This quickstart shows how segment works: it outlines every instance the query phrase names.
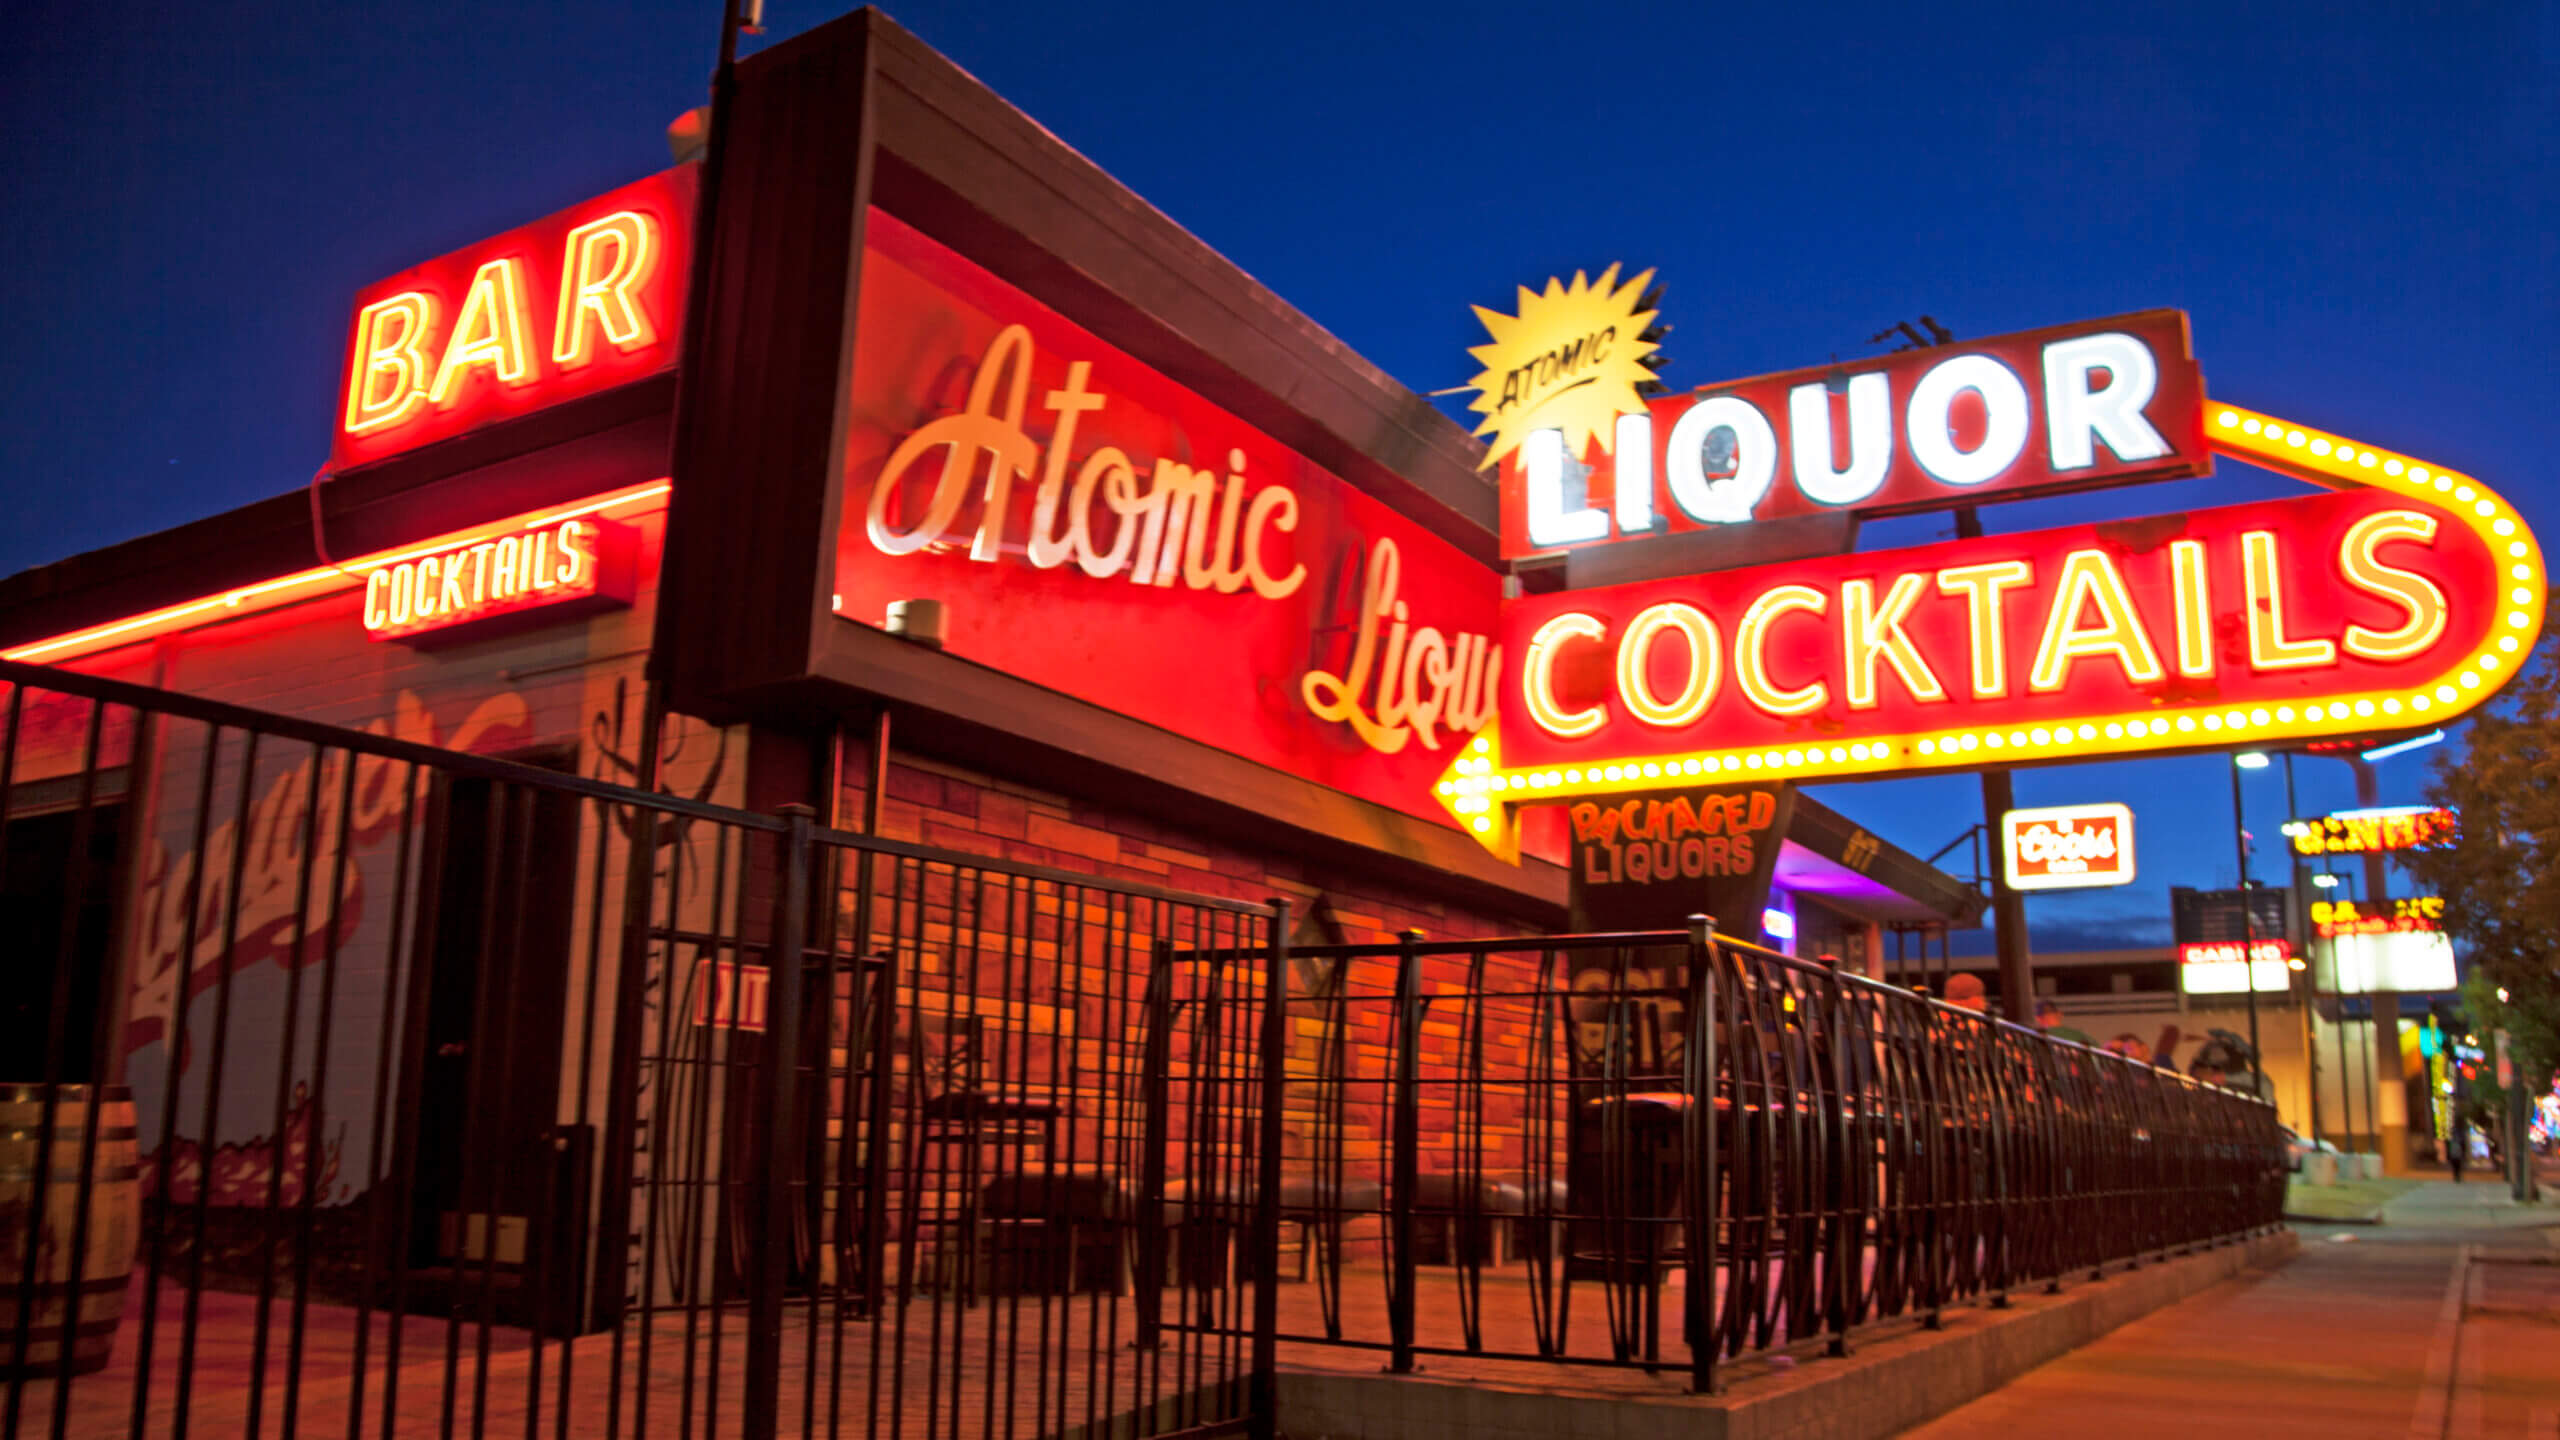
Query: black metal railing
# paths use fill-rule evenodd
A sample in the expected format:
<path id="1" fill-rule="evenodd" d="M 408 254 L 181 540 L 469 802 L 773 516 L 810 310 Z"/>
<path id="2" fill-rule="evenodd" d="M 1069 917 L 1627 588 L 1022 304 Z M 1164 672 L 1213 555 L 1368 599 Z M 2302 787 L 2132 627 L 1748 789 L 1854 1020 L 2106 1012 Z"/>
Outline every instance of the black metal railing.
<path id="1" fill-rule="evenodd" d="M 911 1436 L 1210 1433 L 1269 1417 L 1276 1275 L 1251 1259 L 1272 1226 L 1271 1052 L 1285 907 L 1233 903 L 825 829 L 805 809 L 765 816 L 564 773 L 576 752 L 498 760 L 37 667 L 0 663 L 0 945 L 18 982 L 0 1016 L 0 1273 L 0 1432 L 61 1435 Z M 1239 1264 L 1136 1271 L 1141 1204 L 1217 1216 L 1239 1235 Z M 1174 967 L 1174 949 L 1247 952 L 1260 963 Z M 722 754 L 674 761 L 716 775 Z"/>
<path id="2" fill-rule="evenodd" d="M 580 755 L 484 727 L 497 759 L 41 668 L 0 663 L 0 952 L 13 966 L 0 1027 L 0 1432 L 75 1435 L 1131 1436 L 1270 1430 L 1276 1372 L 1294 1345 L 1375 1346 L 1400 1371 L 1428 1354 L 1689 1368 L 1704 1387 L 1720 1359 L 1912 1315 L 2274 1224 L 2283 1171 L 2267 1106 L 1697 930 L 1681 933 L 1289 948 L 1288 911 L 834 831 L 797 807 L 769 816 L 572 774 Z M 670 762 L 710 795 L 723 749 Z"/>
<path id="3" fill-rule="evenodd" d="M 1380 1349 L 1399 1372 L 1425 1354 L 1687 1369 L 1703 1391 L 1721 1358 L 1819 1340 L 1841 1353 L 1860 1326 L 1907 1315 L 1934 1326 L 1946 1307 L 2169 1251 L 2234 1240 L 2279 1223 L 2284 1169 L 2274 1111 L 2263 1102 L 1715 934 L 1703 920 L 1685 932 L 1303 947 L 1294 954 L 1283 1127 L 1291 1149 L 1278 1210 L 1303 1237 L 1314 1295 L 1292 1306 L 1281 1342 Z"/>

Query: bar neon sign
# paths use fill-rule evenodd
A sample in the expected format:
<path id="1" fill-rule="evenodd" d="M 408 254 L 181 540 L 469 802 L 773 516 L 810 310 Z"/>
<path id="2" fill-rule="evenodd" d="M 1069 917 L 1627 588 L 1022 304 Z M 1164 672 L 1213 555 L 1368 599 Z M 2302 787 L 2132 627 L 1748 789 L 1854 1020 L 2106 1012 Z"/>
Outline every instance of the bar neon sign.
<path id="1" fill-rule="evenodd" d="M 586 517 L 574 517 L 468 542 L 375 569 L 366 576 L 361 620 L 370 639 L 419 641 L 421 637 L 458 638 L 465 630 L 476 636 L 493 632 L 498 622 L 536 612 L 544 622 L 630 603 L 634 588 L 636 535 L 628 526 Z"/>
<path id="2" fill-rule="evenodd" d="M 695 177 L 689 166 L 662 173 L 378 282 L 359 293 L 351 327 L 331 468 L 344 469 L 635 379 L 673 365 L 681 322 L 683 265 Z"/>

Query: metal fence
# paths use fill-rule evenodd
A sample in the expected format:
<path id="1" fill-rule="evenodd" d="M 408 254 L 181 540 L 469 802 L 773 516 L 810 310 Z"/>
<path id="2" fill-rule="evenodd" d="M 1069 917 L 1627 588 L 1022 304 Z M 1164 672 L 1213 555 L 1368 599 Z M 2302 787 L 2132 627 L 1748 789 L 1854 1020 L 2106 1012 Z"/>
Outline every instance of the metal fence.
<path id="1" fill-rule="evenodd" d="M 0 1329 L 0 1432 L 61 1435 L 1137 1436 L 1234 1430 L 1268 1414 L 1275 1275 L 1250 1263 L 1167 1269 L 1130 1236 L 1166 1195 L 1229 1226 L 1246 1252 L 1269 1239 L 1277 1156 L 1266 1127 L 1282 912 L 895 843 L 577 778 L 553 754 L 491 760 L 37 667 L 0 663 L 0 946 L 16 981 L 0 1017 Z M 1264 963 L 1173 965 L 1175 947 L 1266 956 Z"/>
<path id="2" fill-rule="evenodd" d="M 1701 921 L 1689 932 L 1303 947 L 1294 954 L 1283 1127 L 1292 1151 L 1279 1202 L 1315 1294 L 1287 1308 L 1281 1342 L 1376 1348 L 1401 1372 L 1426 1354 L 1686 1369 L 1703 1392 L 1722 1358 L 1820 1339 L 1842 1354 L 1859 1326 L 1906 1315 L 1935 1326 L 1945 1307 L 2187 1248 L 2232 1241 L 2279 1223 L 2285 1165 L 2274 1109 L 2260 1101 L 1715 934 Z"/>
<path id="3" fill-rule="evenodd" d="M 2283 1175 L 2268 1107 L 1706 933 L 1288 948 L 1288 912 L 890 842 L 563 774 L 557 753 L 492 760 L 32 666 L 0 665 L 0 952 L 12 966 L 0 1023 L 0 1431 L 58 1436 L 1132 1436 L 1270 1429 L 1275 1368 L 1288 1345 L 1375 1346 L 1400 1370 L 1433 1353 L 1677 1367 L 1710 1385 L 1717 1359 L 1901 1316 L 2275 1223 Z"/>

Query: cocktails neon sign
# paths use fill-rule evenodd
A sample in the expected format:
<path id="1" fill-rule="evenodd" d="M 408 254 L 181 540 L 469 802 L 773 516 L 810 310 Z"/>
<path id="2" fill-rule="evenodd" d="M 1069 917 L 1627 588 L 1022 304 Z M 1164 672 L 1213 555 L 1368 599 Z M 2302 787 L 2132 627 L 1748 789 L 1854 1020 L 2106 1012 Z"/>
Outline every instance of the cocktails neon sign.
<path id="1" fill-rule="evenodd" d="M 457 638 L 464 628 L 483 634 L 498 620 L 538 610 L 545 621 L 567 618 L 574 610 L 625 605 L 632 599 L 636 540 L 629 526 L 590 517 L 574 517 L 487 537 L 383 566 L 366 575 L 361 616 L 367 635 L 374 640 Z"/>
<path id="2" fill-rule="evenodd" d="M 1521 597 L 1506 604 L 1503 648 L 1520 659 L 1503 680 L 1497 720 L 1439 782 L 1443 804 L 1487 845 L 1508 848 L 1510 807 L 1689 781 L 1850 778 L 2360 735 L 2442 722 L 2475 707 L 2516 671 L 2543 621 L 2546 567 L 2537 543 L 2512 506 L 2476 481 L 2418 459 L 2230 405 L 2207 404 L 2193 417 L 2145 412 L 2163 437 L 2200 427 L 2213 450 L 2303 479 L 2329 492 L 2257 504 Z"/>

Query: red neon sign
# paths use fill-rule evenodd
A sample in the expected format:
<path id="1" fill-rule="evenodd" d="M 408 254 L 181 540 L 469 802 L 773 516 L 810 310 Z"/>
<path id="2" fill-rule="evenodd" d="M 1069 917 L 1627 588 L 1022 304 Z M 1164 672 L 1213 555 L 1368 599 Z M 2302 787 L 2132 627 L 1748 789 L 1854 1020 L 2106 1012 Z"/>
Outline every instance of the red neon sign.
<path id="1" fill-rule="evenodd" d="M 377 640 L 455 639 L 492 633 L 501 621 L 535 612 L 544 624 L 591 610 L 629 605 L 635 588 L 637 534 L 626 524 L 578 516 L 483 538 L 379 567 L 366 576 L 361 615 L 368 637 Z"/>
<path id="2" fill-rule="evenodd" d="M 2159 310 L 1725 383 L 1651 401 L 1647 414 L 1620 416 L 1610 445 L 1568 457 L 1561 430 L 1533 431 L 1501 468 L 1502 554 L 1506 557 L 1815 513 L 1886 514 L 2209 473 L 2203 385 L 2182 311 Z M 1589 467 L 1579 487 L 1567 473 L 1577 464 Z"/>
<path id="3" fill-rule="evenodd" d="M 2137 522 L 2083 526 L 1524 598 L 1507 607 L 1504 648 L 1522 658 L 1504 693 L 1506 762 L 1557 766 L 1627 755 L 1713 756 L 1719 773 L 1878 769 L 2032 761 L 2220 742 L 2331 721 L 2330 705 L 2431 720 L 2443 705 L 2421 689 L 2473 653 L 2497 654 L 2505 587 L 2482 539 L 2432 505 L 2374 491 L 2300 497 Z"/>
<path id="4" fill-rule="evenodd" d="M 345 469 L 655 373 L 675 362 L 695 180 L 691 166 L 670 170 L 377 282 L 359 293 L 351 326 L 331 466 Z"/>
<path id="5" fill-rule="evenodd" d="M 2239 941 L 2211 941 L 2207 942 L 2182 942 L 2177 945 L 2177 955 L 2181 965 L 2235 965 L 2242 959 L 2243 943 Z M 2289 962 L 2293 953 L 2289 941 L 2280 937 L 2264 937 L 2251 942 L 2248 953 L 2254 964 Z"/>
<path id="6" fill-rule="evenodd" d="M 1446 823 L 1432 784 L 1488 717 L 1508 659 L 1494 639 L 1501 587 L 1494 572 L 1403 515 L 911 226 L 875 209 L 867 221 L 833 595 L 844 620 L 879 625 L 889 604 L 922 597 L 945 601 L 949 652 L 1375 803 Z"/>

